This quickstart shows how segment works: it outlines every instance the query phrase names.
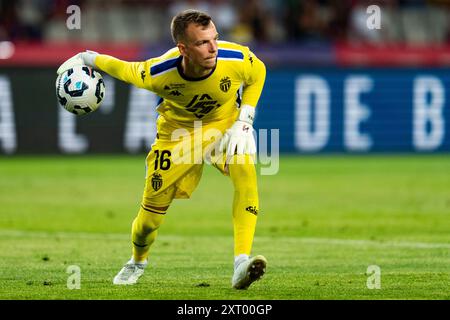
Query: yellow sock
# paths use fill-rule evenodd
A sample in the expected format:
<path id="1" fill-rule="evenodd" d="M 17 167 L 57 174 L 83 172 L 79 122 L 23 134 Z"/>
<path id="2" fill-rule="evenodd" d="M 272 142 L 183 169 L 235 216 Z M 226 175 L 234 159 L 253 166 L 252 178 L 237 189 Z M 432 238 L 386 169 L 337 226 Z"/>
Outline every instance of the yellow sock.
<path id="1" fill-rule="evenodd" d="M 155 240 L 157 235 L 157 230 L 161 224 L 165 216 L 165 212 L 159 210 L 141 207 L 136 218 L 134 220 L 132 224 L 132 251 L 133 257 L 135 262 L 143 262 L 147 259 L 149 252 L 150 247 Z"/>
<path id="2" fill-rule="evenodd" d="M 233 161 L 229 165 L 229 171 L 235 190 L 234 194 L 233 209 L 234 243 L 234 255 L 238 256 L 242 254 L 250 255 L 252 246 L 256 224 L 259 205 L 257 186 L 257 182 L 255 166 L 252 157 L 248 155 L 235 155 Z"/>

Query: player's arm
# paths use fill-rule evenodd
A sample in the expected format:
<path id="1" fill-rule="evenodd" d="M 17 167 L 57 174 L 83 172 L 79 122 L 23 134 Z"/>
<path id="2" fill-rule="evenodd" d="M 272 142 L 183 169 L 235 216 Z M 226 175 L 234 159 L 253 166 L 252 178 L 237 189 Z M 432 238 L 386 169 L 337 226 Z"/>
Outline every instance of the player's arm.
<path id="1" fill-rule="evenodd" d="M 105 72 L 115 78 L 133 85 L 140 88 L 145 88 L 150 89 L 150 83 L 146 77 L 148 75 L 146 69 L 148 61 L 140 62 L 127 62 L 108 55 L 100 54 L 95 58 L 95 68 Z"/>
<path id="2" fill-rule="evenodd" d="M 241 106 L 250 106 L 256 108 L 264 86 L 266 74 L 266 69 L 264 63 L 258 58 L 249 50 L 244 62 L 244 84 L 242 96 Z"/>
<path id="3" fill-rule="evenodd" d="M 256 144 L 253 135 L 253 123 L 255 115 L 255 110 L 263 89 L 266 75 L 266 69 L 264 63 L 260 60 L 252 53 L 249 50 L 244 57 L 244 84 L 240 112 L 238 119 L 229 130 L 228 129 L 221 141 L 220 147 L 221 151 L 226 149 L 228 156 L 232 156 L 234 154 L 256 154 Z"/>
<path id="4" fill-rule="evenodd" d="M 149 79 L 146 79 L 146 68 L 149 61 L 141 62 L 127 62 L 108 55 L 101 54 L 91 51 L 87 51 L 85 52 L 79 53 L 66 61 L 58 68 L 57 73 L 60 74 L 69 69 L 77 65 L 86 65 L 109 74 L 113 77 L 141 88 L 146 88 L 151 90 Z"/>

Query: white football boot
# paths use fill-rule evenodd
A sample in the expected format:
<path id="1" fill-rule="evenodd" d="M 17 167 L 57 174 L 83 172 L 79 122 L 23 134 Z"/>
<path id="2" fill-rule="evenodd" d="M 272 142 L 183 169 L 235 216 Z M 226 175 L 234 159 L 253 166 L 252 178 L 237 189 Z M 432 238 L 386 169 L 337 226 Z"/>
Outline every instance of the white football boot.
<path id="1" fill-rule="evenodd" d="M 265 257 L 261 255 L 258 255 L 251 258 L 241 261 L 236 267 L 232 279 L 232 287 L 236 289 L 246 289 L 255 281 L 259 280 L 264 274 L 266 269 L 267 261 Z"/>
<path id="2" fill-rule="evenodd" d="M 140 276 L 142 276 L 144 272 L 144 270 L 147 265 L 147 261 L 144 263 L 135 263 L 133 259 L 130 259 L 113 279 L 113 284 L 118 285 L 131 285 L 136 284 L 136 283 Z"/>

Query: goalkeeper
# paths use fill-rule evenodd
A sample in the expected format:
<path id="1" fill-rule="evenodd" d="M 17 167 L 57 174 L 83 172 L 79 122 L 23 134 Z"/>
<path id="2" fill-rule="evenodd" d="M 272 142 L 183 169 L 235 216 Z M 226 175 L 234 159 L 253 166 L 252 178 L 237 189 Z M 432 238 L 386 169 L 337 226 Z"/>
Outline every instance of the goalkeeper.
<path id="1" fill-rule="evenodd" d="M 245 289 L 264 274 L 267 262 L 262 255 L 250 256 L 259 207 L 256 172 L 254 162 L 256 148 L 252 126 L 256 107 L 264 85 L 266 72 L 264 64 L 245 46 L 218 40 L 218 34 L 210 16 L 200 11 L 186 10 L 175 16 L 171 24 L 171 33 L 176 46 L 161 56 L 142 62 L 125 62 L 110 56 L 90 51 L 80 53 L 66 61 L 58 70 L 58 75 L 76 65 L 87 65 L 104 72 L 118 79 L 153 92 L 162 97 L 158 105 L 157 136 L 146 159 L 146 181 L 140 209 L 132 224 L 132 257 L 113 279 L 113 284 L 134 284 L 143 273 L 148 261 L 149 251 L 173 199 L 189 198 L 200 180 L 204 162 L 210 162 L 225 175 L 231 178 L 234 188 L 233 211 L 234 245 L 234 273 L 231 280 L 233 289 Z M 221 133 L 199 143 L 193 138 L 200 122 L 203 135 L 209 136 L 211 132 Z M 173 133 L 181 131 L 187 133 L 187 139 L 173 139 Z M 198 154 L 197 148 L 201 148 L 201 159 L 186 161 L 188 155 Z"/>

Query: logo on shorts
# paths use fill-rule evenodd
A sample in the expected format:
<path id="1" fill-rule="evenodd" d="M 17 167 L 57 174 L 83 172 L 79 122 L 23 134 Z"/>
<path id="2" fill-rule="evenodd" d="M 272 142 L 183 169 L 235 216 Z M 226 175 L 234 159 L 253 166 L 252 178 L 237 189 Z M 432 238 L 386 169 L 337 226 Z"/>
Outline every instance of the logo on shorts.
<path id="1" fill-rule="evenodd" d="M 258 215 L 258 211 L 256 207 L 257 206 L 249 206 L 246 208 L 246 212 L 247 211 L 255 215 Z"/>
<path id="2" fill-rule="evenodd" d="M 160 189 L 163 183 L 163 181 L 161 175 L 157 173 L 154 173 L 151 180 L 152 184 L 152 188 L 156 191 Z"/>
<path id="3" fill-rule="evenodd" d="M 231 81 L 229 77 L 225 77 L 220 80 L 220 88 L 223 92 L 227 92 L 230 89 L 231 85 Z"/>

